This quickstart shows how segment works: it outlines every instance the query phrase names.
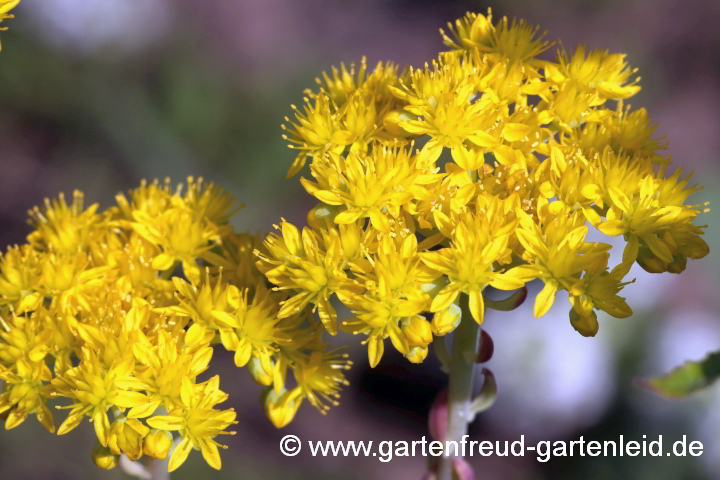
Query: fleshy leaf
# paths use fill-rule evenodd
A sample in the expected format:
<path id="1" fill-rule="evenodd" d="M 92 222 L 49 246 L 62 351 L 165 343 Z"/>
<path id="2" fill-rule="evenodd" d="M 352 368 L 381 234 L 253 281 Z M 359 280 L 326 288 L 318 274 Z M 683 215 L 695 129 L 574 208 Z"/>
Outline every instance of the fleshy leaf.
<path id="1" fill-rule="evenodd" d="M 698 361 L 690 361 L 662 376 L 640 381 L 641 385 L 654 391 L 664 396 L 675 398 L 681 398 L 705 388 L 709 386 L 720 377 L 720 351 L 709 354 L 705 359 Z"/>

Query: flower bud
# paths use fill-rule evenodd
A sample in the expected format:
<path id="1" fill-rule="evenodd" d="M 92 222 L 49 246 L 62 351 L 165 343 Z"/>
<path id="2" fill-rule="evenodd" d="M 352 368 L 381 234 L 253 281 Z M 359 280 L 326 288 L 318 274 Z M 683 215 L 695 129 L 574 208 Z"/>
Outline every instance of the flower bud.
<path id="1" fill-rule="evenodd" d="M 427 347 L 421 348 L 423 347 L 411 347 L 406 357 L 410 362 L 418 364 L 423 362 L 426 358 L 428 354 L 429 350 Z"/>
<path id="2" fill-rule="evenodd" d="M 157 459 L 165 459 L 173 443 L 173 437 L 170 432 L 156 429 L 152 429 L 146 437 L 145 437 L 143 445 L 143 451 L 145 455 Z"/>
<path id="3" fill-rule="evenodd" d="M 668 272 L 677 274 L 682 273 L 686 269 L 687 263 L 687 257 L 683 255 L 676 255 L 673 262 L 668 265 Z"/>
<path id="4" fill-rule="evenodd" d="M 415 120 L 418 117 L 404 110 L 397 109 L 390 112 L 383 118 L 383 126 L 385 127 L 386 131 L 395 136 L 402 137 L 408 137 L 412 135 L 400 126 L 400 122 Z"/>
<path id="5" fill-rule="evenodd" d="M 265 411 L 267 417 L 276 428 L 282 428 L 292 421 L 301 403 L 301 399 L 299 400 L 290 399 L 290 392 L 284 390 L 279 394 L 271 387 L 265 391 L 262 397 L 264 405 Z"/>
<path id="6" fill-rule="evenodd" d="M 570 312 L 570 322 L 577 332 L 586 337 L 592 337 L 597 334 L 599 327 L 595 311 L 591 311 L 588 315 L 579 315 L 573 308 Z"/>
<path id="7" fill-rule="evenodd" d="M 431 282 L 421 285 L 421 289 L 426 293 L 433 299 L 441 290 L 447 286 L 449 282 L 447 277 L 443 275 L 439 277 Z M 432 235 L 429 232 L 428 235 Z"/>
<path id="8" fill-rule="evenodd" d="M 267 373 L 264 368 L 260 359 L 256 357 L 252 357 L 247 365 L 249 373 L 255 382 L 261 385 L 268 386 L 272 385 L 273 381 L 272 375 Z"/>
<path id="9" fill-rule="evenodd" d="M 92 459 L 95 465 L 99 468 L 107 470 L 113 469 L 117 464 L 118 459 L 118 455 L 113 454 L 108 447 L 105 447 L 97 441 L 92 451 Z"/>
<path id="10" fill-rule="evenodd" d="M 339 212 L 340 207 L 326 204 L 324 203 L 319 203 L 309 211 L 307 219 L 310 226 L 315 229 L 325 229 L 334 224 L 334 218 Z"/>
<path id="11" fill-rule="evenodd" d="M 453 303 L 447 309 L 436 313 L 433 317 L 431 324 L 432 333 L 436 336 L 443 336 L 453 331 L 459 324 L 461 320 L 461 314 L 462 312 L 459 306 Z"/>
<path id="12" fill-rule="evenodd" d="M 149 428 L 137 419 L 127 419 L 121 418 L 112 423 L 108 437 L 108 446 L 114 455 L 125 454 L 130 460 L 137 460 L 142 456 L 143 450 L 143 439 L 149 433 Z"/>
<path id="13" fill-rule="evenodd" d="M 417 347 L 426 348 L 433 340 L 432 329 L 430 323 L 423 316 L 416 315 L 406 320 L 401 328 L 407 339 L 409 347 Z"/>
<path id="14" fill-rule="evenodd" d="M 637 262 L 644 270 L 650 273 L 663 273 L 668 270 L 668 264 L 662 260 L 656 257 L 638 257 Z"/>

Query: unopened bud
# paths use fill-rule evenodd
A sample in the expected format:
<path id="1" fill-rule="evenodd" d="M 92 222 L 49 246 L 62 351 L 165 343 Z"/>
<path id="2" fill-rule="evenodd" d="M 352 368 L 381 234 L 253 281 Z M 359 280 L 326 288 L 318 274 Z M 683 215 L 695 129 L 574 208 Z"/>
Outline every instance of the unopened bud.
<path id="1" fill-rule="evenodd" d="M 273 381 L 272 375 L 267 373 L 262 365 L 262 361 L 256 357 L 252 357 L 248 363 L 248 370 L 251 376 L 255 382 L 261 385 L 267 386 L 272 385 Z"/>
<path id="2" fill-rule="evenodd" d="M 586 337 L 592 337 L 597 334 L 599 327 L 595 311 L 591 311 L 589 315 L 579 315 L 573 308 L 570 312 L 570 321 L 575 330 L 582 335 Z"/>
<path id="3" fill-rule="evenodd" d="M 118 456 L 113 454 L 108 447 L 105 447 L 97 441 L 95 445 L 92 452 L 92 459 L 95 465 L 99 468 L 107 470 L 113 469 L 117 464 Z"/>
<path id="4" fill-rule="evenodd" d="M 119 418 L 112 423 L 108 437 L 108 446 L 113 454 L 124 454 L 131 460 L 137 460 L 142 456 L 143 448 L 143 439 L 149 432 L 149 428 L 140 421 L 136 419 Z"/>
<path id="5" fill-rule="evenodd" d="M 668 265 L 668 272 L 676 274 L 682 273 L 686 269 L 687 263 L 687 257 L 683 255 L 676 255 L 673 262 Z"/>
<path id="6" fill-rule="evenodd" d="M 423 362 L 426 358 L 430 350 L 426 347 L 422 348 L 423 347 L 411 347 L 406 357 L 410 362 L 418 364 Z"/>
<path id="7" fill-rule="evenodd" d="M 330 205 L 323 203 L 318 203 L 315 207 L 310 210 L 307 217 L 308 223 L 312 228 L 319 229 L 325 229 L 332 225 L 333 225 L 335 216 L 339 213 L 339 207 Z"/>
<path id="8" fill-rule="evenodd" d="M 426 293 L 432 298 L 433 298 L 442 290 L 448 285 L 449 281 L 446 276 L 441 276 L 431 282 L 421 285 L 421 289 Z"/>
<path id="9" fill-rule="evenodd" d="M 460 324 L 462 313 L 462 311 L 460 307 L 453 302 L 448 308 L 435 314 L 431 322 L 432 332 L 435 336 L 443 336 L 450 333 Z"/>
<path id="10" fill-rule="evenodd" d="M 171 432 L 156 429 L 152 429 L 146 437 L 144 438 L 143 451 L 147 456 L 157 459 L 165 459 L 173 443 L 173 438 Z"/>
<path id="11" fill-rule="evenodd" d="M 274 388 L 270 387 L 264 393 L 262 398 L 266 415 L 267 417 L 276 428 L 282 428 L 292 421 L 300 405 L 297 400 L 290 400 L 289 396 L 290 392 L 283 390 L 279 395 Z"/>
<path id="12" fill-rule="evenodd" d="M 431 324 L 423 316 L 416 315 L 406 320 L 401 328 L 406 337 L 410 347 L 417 347 L 426 348 L 433 340 Z"/>
<path id="13" fill-rule="evenodd" d="M 408 137 L 412 135 L 401 127 L 399 123 L 406 121 L 416 120 L 418 117 L 404 110 L 393 110 L 386 115 L 383 119 L 383 125 L 390 134 L 401 137 Z"/>
<path id="14" fill-rule="evenodd" d="M 637 262 L 644 270 L 650 273 L 665 273 L 668 269 L 668 264 L 662 260 L 656 257 L 645 257 L 647 258 L 638 257 Z"/>

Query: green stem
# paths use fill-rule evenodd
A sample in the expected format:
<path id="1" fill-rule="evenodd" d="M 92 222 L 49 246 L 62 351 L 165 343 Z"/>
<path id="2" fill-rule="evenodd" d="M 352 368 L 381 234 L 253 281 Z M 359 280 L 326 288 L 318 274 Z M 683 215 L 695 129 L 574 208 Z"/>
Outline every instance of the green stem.
<path id="1" fill-rule="evenodd" d="M 170 480 L 170 474 L 168 471 L 168 464 L 170 456 L 170 452 L 168 452 L 167 458 L 160 460 L 152 460 L 148 466 L 148 469 L 152 477 L 152 480 Z"/>
<path id="2" fill-rule="evenodd" d="M 438 475 L 438 480 L 452 480 L 452 457 L 461 455 L 461 444 L 462 438 L 467 432 L 468 425 L 474 415 L 471 410 L 474 364 L 473 360 L 476 356 L 479 346 L 478 337 L 479 339 L 480 327 L 469 312 L 467 295 L 462 294 L 460 304 L 462 311 L 462 319 L 454 334 L 449 370 L 448 406 L 449 410 L 449 422 L 447 435 L 445 440 L 457 442 L 458 452 L 453 445 L 442 459 Z"/>

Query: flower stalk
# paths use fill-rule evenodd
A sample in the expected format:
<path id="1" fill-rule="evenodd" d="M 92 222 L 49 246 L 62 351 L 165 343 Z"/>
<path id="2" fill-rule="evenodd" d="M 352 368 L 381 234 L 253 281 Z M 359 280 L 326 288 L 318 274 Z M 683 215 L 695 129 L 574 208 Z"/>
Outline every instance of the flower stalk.
<path id="1" fill-rule="evenodd" d="M 148 469 L 151 475 L 152 480 L 170 480 L 171 475 L 168 469 L 169 456 L 164 459 L 158 459 L 154 460 L 149 464 Z"/>
<path id="2" fill-rule="evenodd" d="M 449 387 L 448 392 L 449 422 L 446 441 L 455 441 L 459 446 L 463 436 L 467 433 L 468 426 L 474 416 L 471 408 L 475 361 L 472 360 L 477 356 L 480 345 L 478 341 L 481 330 L 480 326 L 472 317 L 469 310 L 467 295 L 461 295 L 462 320 L 454 333 L 449 369 Z M 440 466 L 438 480 L 452 480 L 452 458 L 460 453 L 454 449 L 446 451 Z"/>

